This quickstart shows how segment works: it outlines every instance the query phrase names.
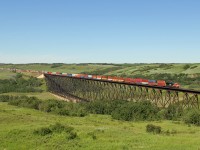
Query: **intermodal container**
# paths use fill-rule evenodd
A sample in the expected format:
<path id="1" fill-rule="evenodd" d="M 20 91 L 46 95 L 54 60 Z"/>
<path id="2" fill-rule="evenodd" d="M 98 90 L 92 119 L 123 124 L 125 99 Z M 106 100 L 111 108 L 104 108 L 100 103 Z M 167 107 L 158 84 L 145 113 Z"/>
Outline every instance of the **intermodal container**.
<path id="1" fill-rule="evenodd" d="M 131 83 L 131 78 L 124 78 L 124 82 L 129 83 Z"/>
<path id="2" fill-rule="evenodd" d="M 88 75 L 88 78 L 92 78 L 92 75 Z"/>
<path id="3" fill-rule="evenodd" d="M 113 81 L 113 77 L 109 76 L 108 77 L 108 81 Z"/>
<path id="4" fill-rule="evenodd" d="M 102 76 L 102 80 L 108 80 L 108 77 L 106 76 Z"/>
<path id="5" fill-rule="evenodd" d="M 124 78 L 120 77 L 118 77 L 118 82 L 124 82 Z"/>
<path id="6" fill-rule="evenodd" d="M 142 79 L 140 78 L 136 78 L 135 81 L 135 83 L 140 84 L 142 84 Z"/>
<path id="7" fill-rule="evenodd" d="M 113 81 L 116 81 L 114 82 L 118 81 L 118 77 L 112 77 L 113 79 Z"/>
<path id="8" fill-rule="evenodd" d="M 166 82 L 163 80 L 158 80 L 157 83 L 157 85 L 161 87 L 165 87 L 166 86 Z"/>
<path id="9" fill-rule="evenodd" d="M 102 76 L 98 75 L 97 74 L 97 79 L 100 80 L 102 79 Z"/>
<path id="10" fill-rule="evenodd" d="M 67 76 L 67 73 L 62 73 L 63 76 Z"/>
<path id="11" fill-rule="evenodd" d="M 97 75 L 92 75 L 92 79 L 97 79 Z"/>
<path id="12" fill-rule="evenodd" d="M 148 85 L 148 80 L 146 79 L 142 79 L 142 80 L 141 84 L 146 85 Z"/>
<path id="13" fill-rule="evenodd" d="M 72 77 L 76 77 L 77 74 L 72 74 Z"/>
<path id="14" fill-rule="evenodd" d="M 157 85 L 156 80 L 148 80 L 148 85 L 152 86 L 156 86 Z"/>

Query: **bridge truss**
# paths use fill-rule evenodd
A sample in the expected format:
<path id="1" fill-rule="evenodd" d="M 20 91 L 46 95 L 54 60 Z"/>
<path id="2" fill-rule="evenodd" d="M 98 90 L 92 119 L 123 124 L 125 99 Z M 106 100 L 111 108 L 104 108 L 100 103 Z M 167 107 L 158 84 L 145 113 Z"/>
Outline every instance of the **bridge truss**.
<path id="1" fill-rule="evenodd" d="M 180 89 L 161 87 L 154 87 L 146 85 L 142 85 L 116 82 L 110 81 L 99 80 L 89 79 L 83 79 L 71 77 L 45 74 L 46 81 L 49 91 L 55 94 L 59 95 L 68 99 L 79 101 L 83 101 L 106 100 L 120 100 L 137 101 L 148 100 L 150 101 L 159 107 L 166 107 L 172 104 L 179 104 L 183 108 L 198 108 L 199 110 L 199 105 L 200 91 L 188 90 L 184 89 Z"/>

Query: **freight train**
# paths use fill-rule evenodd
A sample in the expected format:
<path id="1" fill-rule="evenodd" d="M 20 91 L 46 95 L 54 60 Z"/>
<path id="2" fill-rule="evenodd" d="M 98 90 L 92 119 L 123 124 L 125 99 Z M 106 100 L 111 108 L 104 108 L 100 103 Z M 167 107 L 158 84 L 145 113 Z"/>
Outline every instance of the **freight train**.
<path id="1" fill-rule="evenodd" d="M 176 88 L 180 88 L 180 84 L 178 83 L 171 82 L 167 82 L 164 80 L 151 80 L 140 78 L 126 78 L 111 76 L 99 75 L 95 75 L 79 74 L 62 73 L 58 72 L 43 72 L 46 74 L 53 75 L 66 76 L 76 78 L 90 79 L 97 80 L 111 81 L 116 82 L 121 82 L 134 84 L 143 85 L 155 86 L 164 87 Z"/>

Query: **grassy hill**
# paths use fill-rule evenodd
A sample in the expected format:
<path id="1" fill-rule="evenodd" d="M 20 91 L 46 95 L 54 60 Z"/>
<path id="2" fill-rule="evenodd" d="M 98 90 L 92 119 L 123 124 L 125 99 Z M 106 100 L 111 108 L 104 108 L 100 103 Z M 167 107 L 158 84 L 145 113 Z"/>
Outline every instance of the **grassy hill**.
<path id="1" fill-rule="evenodd" d="M 120 149 L 130 150 L 134 149 L 155 150 L 169 150 L 173 149 L 180 150 L 200 149 L 199 136 L 200 138 L 200 128 L 195 126 L 189 126 L 180 122 L 169 121 L 139 122 L 125 122 L 111 119 L 111 117 L 106 115 L 91 115 L 84 117 L 72 117 L 62 116 L 41 112 L 36 110 L 11 106 L 6 103 L 0 102 L 0 149 L 5 149 L 14 150 L 18 149 L 22 150 L 29 149 L 69 149 L 67 150 L 76 149 L 91 150 L 95 149 L 114 150 Z M 42 135 L 34 134 L 34 131 L 57 123 L 57 122 L 74 128 L 74 132 L 77 132 L 77 138 L 69 139 L 67 134 L 62 132 L 60 133 L 54 133 L 43 136 Z M 162 134 L 157 135 L 146 132 L 146 125 L 150 123 L 161 126 L 163 131 Z"/>
<path id="2" fill-rule="evenodd" d="M 28 69 L 32 70 L 45 71 L 51 71 L 64 72 L 73 73 L 90 72 L 99 71 L 107 69 L 107 70 L 108 71 L 103 74 L 112 75 L 110 74 L 116 75 L 120 75 L 127 74 L 125 75 L 145 74 L 149 75 L 147 74 L 165 73 L 178 74 L 182 73 L 187 74 L 200 74 L 200 63 L 194 64 L 61 64 L 57 63 L 59 64 L 8 64 L 0 65 L 0 68 L 14 68 L 28 70 Z M 116 70 L 114 69 L 112 68 L 116 68 Z M 184 66 L 188 65 L 187 66 L 187 67 Z"/>
<path id="3" fill-rule="evenodd" d="M 168 150 L 175 149 L 177 150 L 200 149 L 199 136 L 200 138 L 200 128 L 196 126 L 186 124 L 181 121 L 171 121 L 167 120 L 157 121 L 123 121 L 115 120 L 109 115 L 100 115 L 90 114 L 84 117 L 61 116 L 54 114 L 42 112 L 38 110 L 31 109 L 8 105 L 6 102 L 0 102 L 0 149 L 18 149 L 22 150 L 29 149 L 63 149 L 72 150 L 76 149 L 91 150 L 95 149 L 116 150 L 142 149 L 147 150 Z M 200 70 L 200 64 L 120 64 L 122 65 L 114 64 L 34 64 L 24 64 L 10 65 L 0 65 L 0 68 L 16 68 L 26 70 L 41 70 L 65 72 L 113 75 L 134 77 L 135 76 L 160 77 L 164 78 L 170 75 L 177 80 L 183 79 L 181 80 L 192 79 L 182 83 L 188 83 L 183 86 L 185 87 L 189 87 L 195 83 L 195 88 L 200 90 L 199 82 Z M 27 96 L 36 96 L 42 100 L 51 99 L 56 99 L 55 97 L 46 91 L 46 87 L 43 80 L 42 85 L 36 88 L 42 89 L 42 92 L 27 92 L 29 93 L 15 92 L 3 93 L 0 95 Z M 35 131 L 39 131 L 56 124 L 56 122 L 74 129 L 72 135 L 64 132 L 55 132 L 46 135 L 42 135 L 43 133 L 48 132 L 48 130 L 44 130 L 39 134 L 35 134 Z M 146 124 L 153 124 L 162 127 L 162 133 L 158 134 L 146 133 Z M 0 70 L 0 79 L 7 79 L 11 78 L 15 79 L 16 73 L 5 70 Z M 36 76 L 37 74 L 24 73 L 23 78 L 28 80 L 31 75 Z M 160 74 L 164 74 L 161 77 Z"/>
<path id="4" fill-rule="evenodd" d="M 95 74 L 104 75 L 108 75 L 126 77 L 140 77 L 150 79 L 163 80 L 161 79 L 167 80 L 171 80 L 175 82 L 179 82 L 183 88 L 195 89 L 200 90 L 200 63 L 196 64 L 63 64 L 58 63 L 54 64 L 8 64 L 0 65 L 0 68 L 15 68 L 25 70 L 29 70 L 48 71 L 57 72 L 78 73 Z M 7 77 L 5 76 L 12 77 L 13 73 L 11 74 L 0 71 L 0 77 L 5 78 Z M 38 74 L 28 73 L 23 73 L 29 76 L 31 75 L 34 76 L 38 76 Z"/>

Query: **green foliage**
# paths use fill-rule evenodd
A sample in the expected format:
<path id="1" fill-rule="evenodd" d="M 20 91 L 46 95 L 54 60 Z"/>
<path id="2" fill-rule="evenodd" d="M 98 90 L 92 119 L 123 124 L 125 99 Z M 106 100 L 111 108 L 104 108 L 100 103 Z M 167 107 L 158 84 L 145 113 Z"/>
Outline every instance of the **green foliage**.
<path id="1" fill-rule="evenodd" d="M 88 114 L 87 113 L 87 112 L 83 105 L 77 103 L 73 103 L 61 101 L 55 100 L 49 100 L 43 101 L 35 97 L 21 96 L 16 96 L 0 95 L 0 101 L 4 102 L 8 102 L 8 104 L 17 106 L 31 108 L 39 110 L 46 112 L 50 112 L 55 114 L 67 116 L 76 116 L 83 117 Z"/>
<path id="2" fill-rule="evenodd" d="M 193 124 L 199 126 L 200 126 L 200 110 L 194 109 L 190 110 L 188 110 L 185 115 L 184 118 L 183 117 L 185 123 L 189 124 Z"/>
<path id="3" fill-rule="evenodd" d="M 8 95 L 0 95 L 0 102 L 8 102 L 10 100 L 10 96 Z"/>
<path id="4" fill-rule="evenodd" d="M 161 128 L 162 127 L 151 124 L 148 124 L 146 127 L 146 132 L 157 134 L 160 134 L 161 132 Z"/>
<path id="5" fill-rule="evenodd" d="M 48 127 L 44 127 L 34 130 L 34 132 L 32 133 L 43 136 L 50 134 L 55 133 L 59 134 L 65 132 L 63 133 L 67 134 L 66 136 L 68 140 L 70 140 L 74 139 L 78 137 L 77 133 L 74 130 L 74 128 L 69 126 L 60 124 L 61 123 L 57 123 L 53 125 L 51 125 Z"/>
<path id="6" fill-rule="evenodd" d="M 185 64 L 187 65 L 183 66 L 183 69 L 186 70 L 190 68 L 190 65 L 189 64 Z"/>
<path id="7" fill-rule="evenodd" d="M 163 115 L 164 119 L 172 120 L 176 120 L 182 117 L 183 115 L 183 109 L 177 104 L 170 104 L 165 110 L 164 108 Z"/>
<path id="8" fill-rule="evenodd" d="M 13 99 L 9 101 L 9 104 L 12 105 L 23 107 L 31 108 L 36 109 L 38 110 L 39 108 L 40 103 L 42 103 L 42 101 L 35 97 L 21 96 L 17 97 L 13 97 Z"/>
<path id="9" fill-rule="evenodd" d="M 70 140 L 76 139 L 78 136 L 76 132 L 69 132 L 68 136 L 67 134 L 67 139 Z"/>
<path id="10" fill-rule="evenodd" d="M 36 130 L 35 129 L 33 133 L 39 135 L 44 136 L 50 134 L 52 134 L 52 131 L 47 127 L 43 127 L 41 128 Z"/>
<path id="11" fill-rule="evenodd" d="M 59 133 L 63 132 L 70 133 L 74 130 L 74 128 L 69 126 L 60 124 L 61 123 L 57 123 L 53 125 L 49 125 L 51 126 L 49 127 L 52 132 Z"/>
<path id="12" fill-rule="evenodd" d="M 157 114 L 159 110 L 159 108 L 155 106 L 148 101 L 143 101 L 139 102 L 130 102 L 126 103 L 115 109 L 112 113 L 112 117 L 115 119 L 128 121 L 143 120 L 156 120 L 157 118 Z"/>
<path id="13" fill-rule="evenodd" d="M 60 63 L 55 63 L 53 64 L 52 64 L 51 68 L 55 68 L 60 67 L 64 64 Z"/>
<path id="14" fill-rule="evenodd" d="M 42 81 L 38 79 L 33 77 L 29 77 L 28 79 L 24 79 L 22 75 L 23 74 L 17 74 L 15 78 L 14 79 L 10 79 L 0 80 L 0 93 L 15 92 L 42 92 L 42 90 L 40 88 L 41 84 L 42 86 Z"/>
<path id="15" fill-rule="evenodd" d="M 97 101 L 93 101 L 86 103 L 84 104 L 86 105 L 84 105 L 87 111 L 91 113 L 98 114 L 111 114 L 113 110 L 114 110 L 121 105 L 125 103 L 127 103 L 127 101 L 117 100 L 110 101 L 108 100 L 95 100 Z"/>

